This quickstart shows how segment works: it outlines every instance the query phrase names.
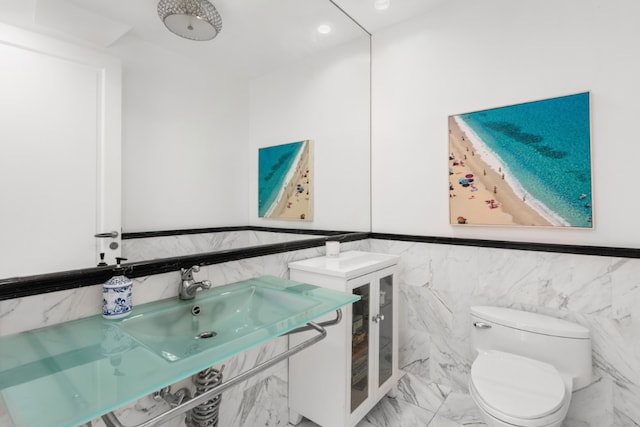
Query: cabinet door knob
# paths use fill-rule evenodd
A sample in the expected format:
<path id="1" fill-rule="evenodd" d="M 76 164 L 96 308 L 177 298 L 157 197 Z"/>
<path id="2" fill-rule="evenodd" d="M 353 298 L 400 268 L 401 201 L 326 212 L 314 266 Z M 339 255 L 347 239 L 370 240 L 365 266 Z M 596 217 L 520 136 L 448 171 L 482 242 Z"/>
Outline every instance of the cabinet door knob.
<path id="1" fill-rule="evenodd" d="M 372 318 L 373 322 L 378 323 L 383 320 L 384 320 L 384 315 L 378 314 Z"/>

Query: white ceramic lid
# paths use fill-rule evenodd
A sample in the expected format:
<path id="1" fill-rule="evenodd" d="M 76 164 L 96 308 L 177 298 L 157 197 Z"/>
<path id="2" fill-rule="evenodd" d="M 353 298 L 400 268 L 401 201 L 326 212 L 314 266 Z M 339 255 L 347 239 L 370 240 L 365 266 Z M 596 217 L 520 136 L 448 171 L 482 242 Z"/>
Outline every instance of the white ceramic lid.
<path id="1" fill-rule="evenodd" d="M 473 306 L 471 309 L 471 314 L 484 320 L 497 323 L 501 325 L 518 329 L 559 337 L 589 339 L 590 333 L 588 329 L 575 323 L 556 318 L 535 313 L 516 310 L 501 307 L 485 306 Z"/>
<path id="2" fill-rule="evenodd" d="M 556 369 L 551 365 L 524 357 L 497 351 L 480 352 L 478 358 L 474 361 L 471 371 L 471 380 L 479 396 L 484 403 L 500 412 L 512 417 L 529 420 L 543 417 L 557 411 L 563 404 L 566 391 L 562 379 Z"/>

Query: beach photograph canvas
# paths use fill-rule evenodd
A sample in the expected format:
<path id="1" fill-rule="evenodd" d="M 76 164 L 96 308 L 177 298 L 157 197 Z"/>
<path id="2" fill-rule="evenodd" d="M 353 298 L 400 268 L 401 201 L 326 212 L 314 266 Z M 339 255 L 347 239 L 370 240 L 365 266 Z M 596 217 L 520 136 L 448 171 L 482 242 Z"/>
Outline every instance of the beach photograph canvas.
<path id="1" fill-rule="evenodd" d="M 300 220 L 312 221 L 313 196 L 312 145 L 310 140 L 301 141 L 263 148 L 259 149 L 259 161 L 258 210 L 260 218 Z"/>
<path id="2" fill-rule="evenodd" d="M 468 113 L 449 116 L 449 188 L 450 224 L 476 225 L 567 227 L 593 228 L 593 209 L 590 124 L 590 94 L 587 92 Z"/>

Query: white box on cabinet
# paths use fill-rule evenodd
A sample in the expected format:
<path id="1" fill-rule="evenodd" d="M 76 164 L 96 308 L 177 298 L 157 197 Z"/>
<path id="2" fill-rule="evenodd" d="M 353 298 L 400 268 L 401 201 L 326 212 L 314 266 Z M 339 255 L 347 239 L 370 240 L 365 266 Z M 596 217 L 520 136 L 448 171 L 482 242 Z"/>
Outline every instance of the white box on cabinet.
<path id="1" fill-rule="evenodd" d="M 289 399 L 290 421 L 295 424 L 303 416 L 324 427 L 351 427 L 356 425 L 397 382 L 401 374 L 398 368 L 398 256 L 355 251 L 342 252 L 338 257 L 321 257 L 289 263 L 291 280 L 302 282 L 361 295 L 362 299 L 343 310 L 344 317 L 341 323 L 330 327 L 326 339 L 289 359 Z M 294 346 L 305 339 L 305 334 L 290 335 L 290 346 Z"/>

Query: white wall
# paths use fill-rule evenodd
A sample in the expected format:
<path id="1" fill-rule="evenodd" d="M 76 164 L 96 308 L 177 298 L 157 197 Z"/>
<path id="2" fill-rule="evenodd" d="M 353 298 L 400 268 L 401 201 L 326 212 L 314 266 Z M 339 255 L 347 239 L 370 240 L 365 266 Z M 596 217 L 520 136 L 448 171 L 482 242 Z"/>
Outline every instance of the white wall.
<path id="1" fill-rule="evenodd" d="M 370 231 L 370 160 L 369 156 L 370 124 L 370 49 L 368 36 L 315 56 L 304 63 L 290 64 L 275 72 L 251 82 L 250 173 L 250 205 L 249 224 L 254 225 L 281 227 L 363 231 Z M 284 221 L 258 218 L 258 149 L 307 139 L 313 140 L 314 176 L 315 198 L 313 202 L 313 221 Z"/>
<path id="2" fill-rule="evenodd" d="M 370 203 L 369 147 L 370 135 L 370 49 L 368 37 L 329 50 L 302 63 L 291 64 L 252 81 L 198 64 L 132 37 L 126 37 L 111 50 L 123 60 L 123 230 L 127 232 L 252 224 L 277 227 L 369 231 Z M 314 219 L 310 222 L 262 220 L 257 215 L 257 148 L 304 140 L 313 140 L 315 182 Z"/>
<path id="3" fill-rule="evenodd" d="M 640 31 L 637 21 L 640 11 L 640 3 L 634 0 L 599 0 L 587 2 L 579 0 L 542 1 L 538 0 L 490 0 L 478 1 L 452 0 L 426 15 L 374 34 L 373 39 L 372 230 L 376 232 L 574 244 L 640 247 L 640 231 L 635 214 L 640 204 L 633 191 L 637 173 L 634 159 L 640 158 L 640 146 L 631 127 L 638 119 L 640 92 L 640 58 L 636 54 Z M 447 185 L 447 119 L 449 115 L 581 92 L 592 91 L 592 141 L 594 200 L 594 230 L 540 228 L 454 227 L 449 225 Z"/>
<path id="4" fill-rule="evenodd" d="M 111 50 L 123 60 L 123 160 L 123 230 L 127 232 L 239 225 L 246 225 L 248 221 L 248 150 L 249 92 L 248 79 L 230 74 L 221 69 L 208 67 L 128 35 Z"/>

